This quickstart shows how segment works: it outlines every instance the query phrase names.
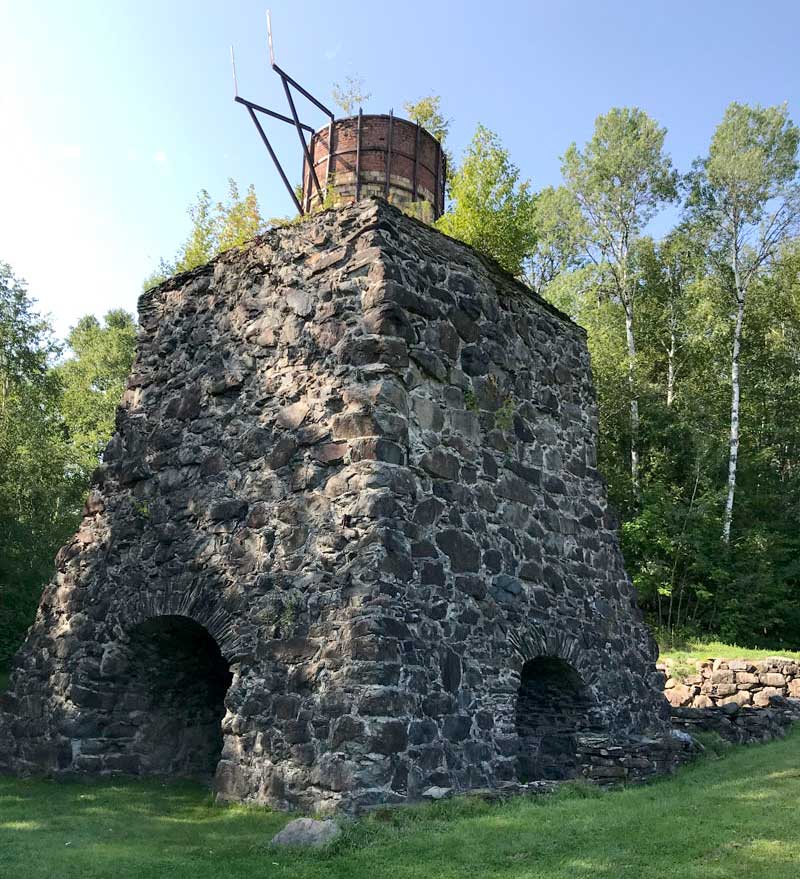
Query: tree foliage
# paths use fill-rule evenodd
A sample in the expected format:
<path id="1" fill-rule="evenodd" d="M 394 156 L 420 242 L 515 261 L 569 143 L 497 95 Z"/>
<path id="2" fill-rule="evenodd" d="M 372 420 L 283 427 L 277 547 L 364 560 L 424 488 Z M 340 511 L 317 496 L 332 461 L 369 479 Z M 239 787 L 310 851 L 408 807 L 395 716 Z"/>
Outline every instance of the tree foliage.
<path id="1" fill-rule="evenodd" d="M 520 182 L 520 173 L 496 134 L 483 126 L 479 125 L 460 165 L 450 181 L 450 194 L 454 205 L 436 223 L 440 230 L 473 246 L 492 257 L 505 269 L 515 275 L 522 275 L 524 262 L 531 252 L 535 241 L 534 212 L 535 199 L 529 181 Z"/>
<path id="2" fill-rule="evenodd" d="M 113 428 L 113 419 L 133 357 L 136 328 L 130 315 L 121 311 L 109 312 L 103 325 L 93 317 L 84 317 L 68 335 L 69 354 L 64 358 L 62 346 L 54 340 L 49 322 L 38 313 L 24 283 L 15 277 L 7 265 L 0 262 L 0 667 L 10 658 L 32 620 L 42 587 L 52 572 L 55 553 L 75 529 L 91 475 Z"/>
<path id="3" fill-rule="evenodd" d="M 613 111 L 600 119 L 594 137 L 585 150 L 568 149 L 564 164 L 565 187 L 575 196 L 581 216 L 570 213 L 555 189 L 539 196 L 535 277 L 540 290 L 587 328 L 600 412 L 600 467 L 621 520 L 625 559 L 645 610 L 656 625 L 671 632 L 693 631 L 775 649 L 800 643 L 800 537 L 796 525 L 800 508 L 800 399 L 800 247 L 796 235 L 797 132 L 783 108 L 758 108 L 733 104 L 714 135 L 706 158 L 696 163 L 688 181 L 683 217 L 660 241 L 644 234 L 660 206 L 675 194 L 675 176 L 663 152 L 664 131 L 637 111 Z M 730 482 L 732 416 L 737 418 L 736 520 L 728 543 L 724 539 Z M 635 441 L 639 457 L 636 486 L 628 454 Z M 631 418 L 630 399 L 638 403 L 638 425 Z M 741 405 L 732 412 L 732 393 Z"/>
<path id="4" fill-rule="evenodd" d="M 143 282 L 144 290 L 157 285 L 176 273 L 187 271 L 204 264 L 221 252 L 243 244 L 265 231 L 267 225 L 261 214 L 254 186 L 250 183 L 243 197 L 235 180 L 229 177 L 227 199 L 214 204 L 208 191 L 202 188 L 195 202 L 187 209 L 192 223 L 190 232 L 173 260 L 161 259 L 157 268 Z"/>
<path id="5" fill-rule="evenodd" d="M 61 384 L 50 368 L 51 361 L 61 350 L 53 338 L 48 322 L 38 314 L 23 282 L 15 277 L 7 264 L 0 262 L 0 665 L 6 660 L 33 617 L 41 586 L 49 574 L 56 549 L 74 526 L 75 511 L 81 500 L 81 485 L 60 412 Z"/>
<path id="6" fill-rule="evenodd" d="M 358 75 L 347 75 L 341 83 L 334 83 L 331 93 L 334 101 L 343 111 L 347 115 L 353 115 L 372 95 L 366 91 L 364 79 Z"/>
<path id="7" fill-rule="evenodd" d="M 443 145 L 448 135 L 451 121 L 444 116 L 441 109 L 441 97 L 437 95 L 428 95 L 415 102 L 404 102 L 403 107 L 408 118 L 424 128 Z"/>
<path id="8" fill-rule="evenodd" d="M 620 301 L 626 334 L 630 422 L 629 431 L 631 486 L 637 495 L 640 489 L 639 466 L 639 396 L 636 381 L 636 336 L 634 326 L 634 309 L 637 287 L 631 262 L 638 237 L 660 207 L 677 196 L 677 175 L 664 149 L 666 131 L 639 108 L 616 108 L 596 119 L 593 137 L 581 152 L 573 142 L 564 155 L 562 167 L 566 187 L 576 201 L 580 215 L 573 227 L 573 238 L 586 257 L 597 267 L 605 292 Z"/>
<path id="9" fill-rule="evenodd" d="M 732 103 L 714 134 L 707 157 L 695 164 L 688 207 L 696 227 L 704 233 L 706 253 L 721 288 L 728 294 L 732 311 L 732 334 L 730 358 L 731 390 L 727 489 L 721 537 L 727 544 L 730 539 L 737 479 L 740 438 L 740 353 L 747 299 L 753 282 L 775 256 L 784 242 L 795 232 L 800 214 L 800 186 L 798 182 L 798 146 L 800 131 L 790 120 L 785 106 L 764 108 Z"/>
<path id="10" fill-rule="evenodd" d="M 66 340 L 71 355 L 54 369 L 62 385 L 61 411 L 76 461 L 84 476 L 88 479 L 113 431 L 116 409 L 124 391 L 127 377 L 134 357 L 136 344 L 136 324 L 132 316 L 123 310 L 113 310 L 107 313 L 102 323 L 92 315 L 84 316 L 69 333 Z"/>

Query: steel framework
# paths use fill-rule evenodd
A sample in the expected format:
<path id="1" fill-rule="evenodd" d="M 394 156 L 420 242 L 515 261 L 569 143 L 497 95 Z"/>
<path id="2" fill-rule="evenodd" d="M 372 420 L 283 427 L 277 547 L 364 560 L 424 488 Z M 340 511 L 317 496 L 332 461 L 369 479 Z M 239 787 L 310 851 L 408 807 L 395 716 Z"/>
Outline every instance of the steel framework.
<path id="1" fill-rule="evenodd" d="M 231 47 L 231 58 L 234 86 L 234 98 L 236 102 L 245 106 L 294 204 L 301 215 L 306 212 L 297 196 L 271 143 L 256 113 L 261 113 L 271 118 L 295 126 L 311 175 L 313 183 L 320 201 L 324 199 L 320 182 L 313 164 L 306 133 L 315 134 L 315 128 L 300 121 L 292 92 L 292 88 L 323 112 L 329 119 L 329 137 L 332 130 L 335 114 L 275 63 L 270 14 L 267 10 L 267 28 L 270 65 L 273 71 L 280 77 L 291 115 L 290 117 L 243 98 L 239 95 L 233 47 Z"/>

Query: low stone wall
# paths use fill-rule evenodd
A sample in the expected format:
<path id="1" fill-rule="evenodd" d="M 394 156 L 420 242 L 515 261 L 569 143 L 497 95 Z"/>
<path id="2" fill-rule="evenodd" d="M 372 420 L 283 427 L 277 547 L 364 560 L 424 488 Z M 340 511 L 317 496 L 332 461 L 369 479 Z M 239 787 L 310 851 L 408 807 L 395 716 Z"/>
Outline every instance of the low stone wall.
<path id="1" fill-rule="evenodd" d="M 786 697 L 800 700 L 800 663 L 786 658 L 772 657 L 762 660 L 732 659 L 711 659 L 698 663 L 696 672 L 687 676 L 674 675 L 674 665 L 668 661 L 657 666 L 666 674 L 665 695 L 672 708 L 687 707 L 699 709 L 708 709 L 732 704 L 762 708 L 768 707 L 772 697 Z"/>
<path id="2" fill-rule="evenodd" d="M 785 698 L 781 696 L 773 696 L 768 707 L 761 708 L 751 707 L 740 707 L 734 702 L 726 703 L 722 708 L 696 708 L 680 707 L 672 709 L 672 724 L 675 729 L 694 735 L 699 732 L 715 732 L 727 741 L 743 744 L 763 743 L 785 736 L 792 724 L 800 720 L 800 700 Z"/>
<path id="3" fill-rule="evenodd" d="M 670 736 L 655 738 L 637 737 L 624 742 L 612 742 L 600 736 L 584 736 L 579 739 L 578 758 L 582 775 L 588 780 L 601 785 L 642 782 L 659 775 L 668 774 L 697 755 L 700 750 L 689 735 L 681 730 L 673 730 Z"/>
<path id="4" fill-rule="evenodd" d="M 603 785 L 646 781 L 656 776 L 670 773 L 702 752 L 702 747 L 692 738 L 698 733 L 713 732 L 730 742 L 740 744 L 765 743 L 785 736 L 795 722 L 800 721 L 800 700 L 772 694 L 767 705 L 762 707 L 753 705 L 740 706 L 735 700 L 713 707 L 675 707 L 671 708 L 672 736 L 656 738 L 635 738 L 622 742 L 612 742 L 601 736 L 585 736 L 579 738 L 578 759 L 582 775 L 590 781 Z"/>

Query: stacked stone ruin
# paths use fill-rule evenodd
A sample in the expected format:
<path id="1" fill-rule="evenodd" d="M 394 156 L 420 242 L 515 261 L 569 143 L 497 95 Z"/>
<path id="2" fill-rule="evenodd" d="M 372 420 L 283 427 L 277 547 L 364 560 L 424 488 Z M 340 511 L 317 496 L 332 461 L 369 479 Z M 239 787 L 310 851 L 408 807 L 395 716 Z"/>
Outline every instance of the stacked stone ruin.
<path id="1" fill-rule="evenodd" d="M 433 787 L 466 790 L 573 776 L 612 759 L 632 770 L 669 767 L 669 714 L 653 641 L 642 620 L 623 563 L 596 458 L 597 415 L 585 335 L 581 328 L 488 260 L 381 201 L 369 200 L 282 227 L 142 295 L 138 355 L 77 534 L 62 550 L 0 707 L 0 768 L 18 773 L 211 776 L 218 797 L 323 812 L 414 800 Z M 653 741 L 660 756 L 649 762 L 644 752 Z"/>
<path id="2" fill-rule="evenodd" d="M 688 673 L 679 673 L 674 668 L 674 663 L 664 663 L 659 666 L 666 673 L 665 696 L 673 707 L 720 708 L 733 703 L 741 707 L 750 706 L 766 709 L 774 696 L 800 700 L 800 663 L 794 660 L 776 656 L 761 660 L 716 658 L 694 663 L 695 668 Z"/>

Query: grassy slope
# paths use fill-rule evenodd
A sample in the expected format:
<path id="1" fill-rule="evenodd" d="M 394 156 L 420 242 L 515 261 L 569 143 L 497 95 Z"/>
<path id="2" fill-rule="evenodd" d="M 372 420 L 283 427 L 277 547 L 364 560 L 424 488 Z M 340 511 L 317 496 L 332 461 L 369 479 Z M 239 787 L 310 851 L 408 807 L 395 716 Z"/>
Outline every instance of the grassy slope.
<path id="1" fill-rule="evenodd" d="M 682 645 L 678 648 L 662 646 L 660 650 L 660 659 L 668 659 L 676 661 L 693 660 L 705 660 L 711 658 L 723 658 L 727 659 L 744 658 L 755 660 L 778 656 L 796 660 L 800 659 L 800 651 L 776 650 L 766 650 L 746 648 L 720 642 L 705 642 L 695 641 Z"/>
<path id="2" fill-rule="evenodd" d="M 507 877 L 511 879 L 670 879 L 734 879 L 795 879 L 800 858 L 800 823 L 796 819 L 800 796 L 800 730 L 786 740 L 768 745 L 731 751 L 725 758 L 685 768 L 678 776 L 646 787 L 608 793 L 576 791 L 547 800 L 517 800 L 500 807 L 464 800 L 373 816 L 354 825 L 334 851 L 317 855 L 268 850 L 262 846 L 288 818 L 261 809 L 213 806 L 207 793 L 195 786 L 137 782 L 85 784 L 0 779 L 0 876 L 46 879 L 149 879 L 153 877 L 204 879 L 242 876 L 341 879 L 461 879 L 465 877 Z"/>

